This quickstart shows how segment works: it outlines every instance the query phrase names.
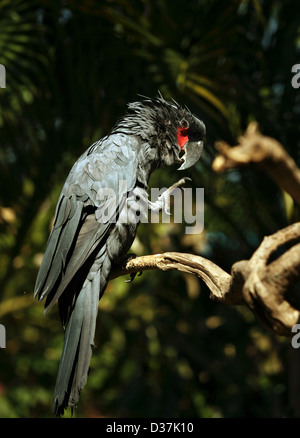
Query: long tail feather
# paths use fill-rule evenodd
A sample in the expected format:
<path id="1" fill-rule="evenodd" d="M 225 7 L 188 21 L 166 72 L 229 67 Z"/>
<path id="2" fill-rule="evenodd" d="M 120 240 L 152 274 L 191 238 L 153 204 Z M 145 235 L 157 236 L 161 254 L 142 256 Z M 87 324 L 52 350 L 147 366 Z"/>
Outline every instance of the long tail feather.
<path id="1" fill-rule="evenodd" d="M 101 272 L 99 268 L 92 281 L 86 280 L 80 292 L 66 328 L 64 345 L 59 367 L 57 379 L 54 393 L 53 410 L 56 415 L 62 415 L 68 406 L 72 408 L 76 406 L 79 400 L 80 394 L 87 380 L 94 341 L 100 289 L 100 276 Z"/>

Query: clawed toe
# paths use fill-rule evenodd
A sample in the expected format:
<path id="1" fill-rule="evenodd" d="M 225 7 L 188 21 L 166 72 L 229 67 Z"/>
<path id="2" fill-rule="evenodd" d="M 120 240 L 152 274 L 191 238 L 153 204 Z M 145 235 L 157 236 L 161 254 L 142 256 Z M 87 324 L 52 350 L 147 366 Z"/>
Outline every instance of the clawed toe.
<path id="1" fill-rule="evenodd" d="M 142 275 L 142 272 L 138 272 L 140 273 L 132 273 L 130 274 L 130 278 L 129 280 L 125 280 L 125 283 L 131 283 L 137 275 L 140 276 Z"/>

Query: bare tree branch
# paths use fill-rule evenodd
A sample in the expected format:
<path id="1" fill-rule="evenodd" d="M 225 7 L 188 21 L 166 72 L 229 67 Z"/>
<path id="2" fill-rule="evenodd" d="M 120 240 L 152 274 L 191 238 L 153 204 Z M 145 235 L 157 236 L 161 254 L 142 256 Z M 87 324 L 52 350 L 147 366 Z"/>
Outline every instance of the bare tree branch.
<path id="1" fill-rule="evenodd" d="M 209 260 L 203 257 L 190 254 L 171 252 L 168 253 L 144 256 L 129 260 L 126 265 L 122 270 L 113 272 L 111 279 L 123 275 L 133 274 L 147 270 L 159 269 L 164 271 L 175 270 L 196 275 L 206 283 L 211 292 L 211 297 L 221 301 L 227 302 L 226 293 L 230 290 L 231 276 L 218 266 Z M 232 299 L 228 297 L 228 299 L 232 305 Z"/>
<path id="2" fill-rule="evenodd" d="M 300 314 L 298 310 L 288 301 L 288 293 L 296 281 L 300 279 L 300 243 L 300 223 L 296 223 L 283 229 L 272 235 L 266 237 L 248 262 L 247 269 L 243 268 L 240 274 L 242 275 L 246 272 L 245 282 L 242 291 L 245 301 L 264 325 L 268 326 L 275 332 L 282 335 L 291 335 L 291 327 L 298 322 Z M 274 261 L 270 261 L 277 249 L 284 244 L 292 241 L 296 243 L 279 257 L 277 257 Z"/>
<path id="3" fill-rule="evenodd" d="M 221 172 L 227 169 L 242 166 L 254 165 L 259 169 L 264 171 L 282 188 L 293 197 L 293 198 L 300 206 L 300 172 L 294 160 L 289 155 L 280 143 L 274 139 L 263 135 L 259 132 L 257 123 L 251 122 L 244 135 L 239 138 L 239 145 L 232 147 L 224 142 L 217 142 L 216 147 L 219 152 L 212 165 L 213 170 L 217 172 Z"/>
<path id="4" fill-rule="evenodd" d="M 297 323 L 300 315 L 299 311 L 292 306 L 287 299 L 287 294 L 293 283 L 300 279 L 300 243 L 297 243 L 279 257 L 270 263 L 270 258 L 283 243 L 295 240 L 300 240 L 300 223 L 296 223 L 265 238 L 260 246 L 250 259 L 237 262 L 232 266 L 231 275 L 209 260 L 203 257 L 190 254 L 173 252 L 139 257 L 129 260 L 124 268 L 113 272 L 111 279 L 124 275 L 133 274 L 147 270 L 159 269 L 164 271 L 175 270 L 195 275 L 206 283 L 211 292 L 210 298 L 231 305 L 247 304 L 263 324 L 278 334 L 290 336 L 292 326 Z"/>

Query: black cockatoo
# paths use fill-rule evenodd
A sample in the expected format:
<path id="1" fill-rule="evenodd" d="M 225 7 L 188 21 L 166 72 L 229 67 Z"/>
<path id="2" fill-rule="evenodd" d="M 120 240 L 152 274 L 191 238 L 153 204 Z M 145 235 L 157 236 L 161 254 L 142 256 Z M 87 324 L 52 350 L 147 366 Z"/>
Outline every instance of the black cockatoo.
<path id="1" fill-rule="evenodd" d="M 104 292 L 113 266 L 124 261 L 136 235 L 138 220 L 130 220 L 130 213 L 135 214 L 136 200 L 147 192 L 148 182 L 151 174 L 155 169 L 176 164 L 183 170 L 193 165 L 200 158 L 205 134 L 205 125 L 186 108 L 182 108 L 175 101 L 169 102 L 160 97 L 154 98 L 144 98 L 139 102 L 129 103 L 127 113 L 116 124 L 109 135 L 94 143 L 74 164 L 64 185 L 57 204 L 53 226 L 35 285 L 35 296 L 40 300 L 46 298 L 45 313 L 49 311 L 57 300 L 61 321 L 65 329 L 65 339 L 54 393 L 53 410 L 56 415 L 61 415 L 68 406 L 73 407 L 77 405 L 81 391 L 87 380 L 94 339 L 99 300 Z M 154 204 L 146 200 L 148 208 L 163 208 L 168 204 L 169 188 Z M 103 211 L 110 209 L 111 216 L 106 215 L 104 220 Z M 116 193 L 113 204 L 109 193 Z M 179 186 L 184 183 L 184 179 L 174 186 Z M 123 217 L 126 210 L 127 220 Z"/>

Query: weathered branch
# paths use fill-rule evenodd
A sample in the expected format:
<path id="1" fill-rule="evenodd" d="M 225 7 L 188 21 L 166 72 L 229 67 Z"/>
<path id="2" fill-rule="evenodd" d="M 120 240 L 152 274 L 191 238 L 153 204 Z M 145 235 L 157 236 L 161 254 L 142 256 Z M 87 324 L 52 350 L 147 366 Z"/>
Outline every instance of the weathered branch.
<path id="1" fill-rule="evenodd" d="M 212 165 L 213 170 L 217 172 L 221 172 L 227 169 L 243 166 L 255 165 L 259 169 L 264 171 L 281 187 L 292 196 L 295 201 L 300 205 L 300 172 L 294 160 L 289 155 L 279 142 L 272 138 L 263 135 L 259 132 L 257 123 L 251 122 L 244 135 L 239 138 L 239 145 L 232 147 L 224 142 L 217 142 L 216 147 L 219 152 Z"/>
<path id="2" fill-rule="evenodd" d="M 292 242 L 296 243 L 300 241 L 300 225 L 298 223 L 279 231 L 271 236 L 266 237 L 260 246 L 246 265 L 248 272 L 244 279 L 243 294 L 245 301 L 263 323 L 268 325 L 277 333 L 290 335 L 292 326 L 299 320 L 299 313 L 297 309 L 293 308 L 286 299 L 287 292 L 299 278 L 300 258 L 300 243 L 296 244 L 282 255 L 269 264 L 269 259 L 280 246 Z M 239 138 L 239 145 L 231 147 L 223 141 L 216 144 L 219 154 L 214 161 L 212 167 L 217 172 L 240 166 L 251 165 L 265 172 L 300 205 L 300 171 L 295 162 L 279 142 L 272 138 L 264 136 L 259 132 L 257 123 L 253 122 L 248 127 L 244 135 Z M 238 262 L 233 267 L 233 272 L 237 271 L 240 276 L 245 275 L 245 263 Z"/>
<path id="3" fill-rule="evenodd" d="M 247 304 L 262 323 L 270 328 L 276 333 L 289 336 L 293 325 L 297 323 L 300 315 L 299 311 L 291 305 L 287 299 L 287 295 L 292 284 L 300 279 L 300 227 L 300 223 L 296 223 L 265 238 L 260 246 L 250 259 L 237 262 L 232 266 L 231 275 L 209 260 L 203 257 L 190 254 L 171 252 L 160 254 L 144 256 L 129 260 L 124 268 L 113 273 L 111 278 L 156 269 L 165 271 L 170 270 L 176 270 L 195 275 L 206 283 L 211 292 L 210 298 L 231 305 Z M 285 243 L 295 241 L 295 245 L 282 254 L 279 258 L 269 261 L 279 247 Z"/>
<path id="4" fill-rule="evenodd" d="M 123 269 L 119 271 L 114 271 L 111 278 L 115 278 L 122 275 L 132 274 L 148 270 L 158 269 L 164 271 L 171 270 L 175 270 L 196 275 L 206 283 L 212 294 L 212 298 L 222 301 L 227 302 L 226 293 L 230 290 L 231 276 L 218 266 L 209 260 L 202 257 L 191 254 L 172 252 L 168 252 L 163 254 L 149 255 L 140 257 L 129 260 Z M 231 302 L 232 298 L 228 298 L 231 304 L 236 304 Z"/>
<path id="5" fill-rule="evenodd" d="M 247 265 L 247 270 L 242 269 L 241 276 L 246 272 L 245 281 L 242 291 L 243 296 L 246 302 L 263 324 L 269 327 L 275 332 L 282 335 L 291 335 L 291 328 L 298 322 L 300 314 L 298 310 L 288 300 L 288 293 L 296 281 L 300 279 L 300 223 L 296 223 L 286 228 L 285 228 L 270 236 L 265 237 L 262 243 L 252 256 Z M 287 250 L 273 261 L 270 261 L 274 255 L 277 249 L 283 245 L 291 242 L 295 243 L 291 248 Z"/>

